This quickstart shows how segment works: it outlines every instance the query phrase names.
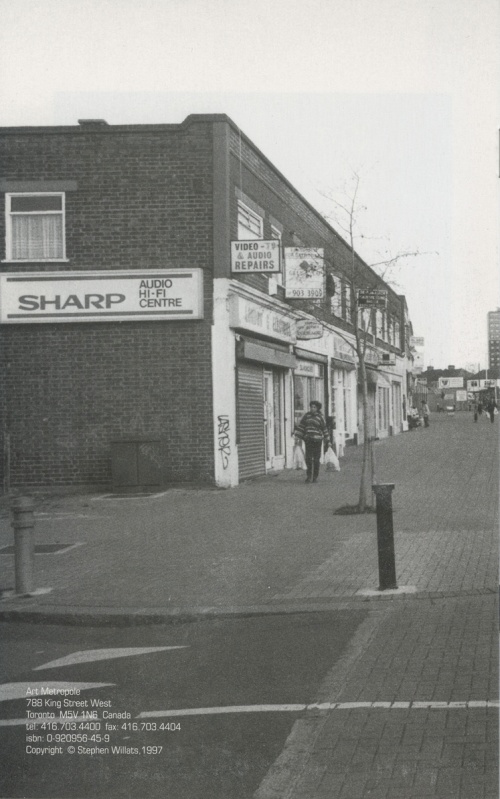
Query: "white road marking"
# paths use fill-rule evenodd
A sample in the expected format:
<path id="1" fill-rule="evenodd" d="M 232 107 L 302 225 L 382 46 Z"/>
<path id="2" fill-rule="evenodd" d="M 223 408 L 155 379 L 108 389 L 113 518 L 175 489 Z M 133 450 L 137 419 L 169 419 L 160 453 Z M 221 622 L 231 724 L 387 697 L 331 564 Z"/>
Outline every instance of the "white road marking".
<path id="1" fill-rule="evenodd" d="M 486 701 L 426 702 L 421 701 L 407 702 L 402 701 L 388 702 L 342 702 L 334 703 L 248 705 L 219 707 L 193 708 L 170 710 L 147 711 L 139 714 L 136 718 L 172 717 L 206 715 L 270 712 L 299 712 L 321 710 L 329 711 L 336 710 L 369 709 L 385 709 L 389 710 L 398 709 L 432 709 L 441 710 L 483 708 L 498 708 L 500 704 L 499 700 L 484 700 Z"/>
<path id="2" fill-rule="evenodd" d="M 187 646 L 165 646 L 163 647 L 146 647 L 110 648 L 79 651 L 62 658 L 44 664 L 33 669 L 33 671 L 42 670 L 78 664 L 140 655 L 163 651 L 173 650 L 187 648 Z"/>
<path id="3" fill-rule="evenodd" d="M 41 688 L 61 691 L 70 689 L 89 690 L 96 688 L 111 687 L 115 685 L 114 683 L 76 682 L 68 682 L 55 681 L 51 682 L 23 682 L 11 683 L 0 685 L 0 701 L 9 701 L 27 697 L 28 696 L 41 696 Z M 54 694 L 50 693 L 49 696 L 64 696 L 64 694 Z M 30 694 L 27 693 L 30 688 Z"/>

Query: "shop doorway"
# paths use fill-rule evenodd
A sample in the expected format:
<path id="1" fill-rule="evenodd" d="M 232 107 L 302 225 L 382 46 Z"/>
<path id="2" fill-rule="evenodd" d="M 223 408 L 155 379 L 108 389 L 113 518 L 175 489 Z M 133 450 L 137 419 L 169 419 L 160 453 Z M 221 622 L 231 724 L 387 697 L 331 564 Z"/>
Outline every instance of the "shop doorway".
<path id="1" fill-rule="evenodd" d="M 285 453 L 284 444 L 285 440 L 284 417 L 284 380 L 282 370 L 264 370 L 264 422 L 265 456 L 266 471 L 283 469 L 285 464 Z"/>
<path id="2" fill-rule="evenodd" d="M 389 388 L 384 386 L 378 386 L 378 417 L 377 432 L 378 438 L 386 438 L 389 434 L 390 412 L 390 403 Z"/>

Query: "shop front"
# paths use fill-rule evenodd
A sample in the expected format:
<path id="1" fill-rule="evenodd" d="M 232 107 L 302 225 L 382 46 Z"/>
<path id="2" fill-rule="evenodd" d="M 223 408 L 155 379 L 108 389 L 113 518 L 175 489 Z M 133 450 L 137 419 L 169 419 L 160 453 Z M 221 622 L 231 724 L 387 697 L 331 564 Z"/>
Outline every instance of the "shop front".
<path id="1" fill-rule="evenodd" d="M 234 418 L 230 415 L 222 417 L 227 427 L 227 468 L 222 470 L 219 458 L 218 485 L 236 485 L 239 481 L 264 475 L 269 472 L 283 469 L 292 460 L 293 428 L 292 399 L 293 373 L 297 360 L 292 350 L 295 339 L 293 319 L 281 309 L 269 303 L 260 295 L 240 286 L 231 287 L 228 302 L 218 304 L 222 314 L 228 310 L 226 333 L 218 341 L 216 408 L 234 408 Z M 220 438 L 220 413 L 216 419 Z"/>
<path id="2" fill-rule="evenodd" d="M 325 413 L 325 371 L 326 365 L 324 361 L 321 362 L 308 360 L 302 358 L 297 360 L 297 364 L 294 373 L 294 424 L 296 425 L 302 417 L 309 409 L 310 401 L 317 400 L 322 404 Z M 323 356 L 316 356 L 319 358 Z"/>
<path id="3" fill-rule="evenodd" d="M 339 448 L 344 448 L 347 443 L 354 443 L 357 439 L 356 400 L 356 373 L 354 349 L 346 342 L 335 336 L 334 341 L 334 355 L 330 362 L 331 412 L 336 441 Z"/>

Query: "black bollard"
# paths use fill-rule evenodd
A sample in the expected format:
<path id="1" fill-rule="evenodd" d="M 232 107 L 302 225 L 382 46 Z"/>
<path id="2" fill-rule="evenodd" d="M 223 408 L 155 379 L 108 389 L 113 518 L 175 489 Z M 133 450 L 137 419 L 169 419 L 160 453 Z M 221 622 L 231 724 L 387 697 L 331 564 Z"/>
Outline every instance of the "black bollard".
<path id="1" fill-rule="evenodd" d="M 380 585 L 378 590 L 382 591 L 390 589 L 397 589 L 395 559 L 392 500 L 392 492 L 396 485 L 387 483 L 372 485 L 376 498 L 377 535 L 379 578 Z"/>
<path id="2" fill-rule="evenodd" d="M 14 530 L 15 570 L 15 590 L 17 595 L 25 595 L 33 592 L 34 543 L 34 500 L 30 497 L 15 496 L 11 501 L 12 519 L 12 526 Z"/>

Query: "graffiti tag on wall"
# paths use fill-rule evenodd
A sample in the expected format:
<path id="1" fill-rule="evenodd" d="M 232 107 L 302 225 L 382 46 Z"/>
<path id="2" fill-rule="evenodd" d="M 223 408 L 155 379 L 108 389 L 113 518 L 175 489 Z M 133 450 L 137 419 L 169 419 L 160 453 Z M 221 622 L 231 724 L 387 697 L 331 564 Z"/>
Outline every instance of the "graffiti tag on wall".
<path id="1" fill-rule="evenodd" d="M 231 453 L 230 440 L 230 426 L 229 417 L 226 415 L 218 415 L 218 449 L 221 456 L 222 465 L 224 470 L 229 466 L 229 457 Z"/>

